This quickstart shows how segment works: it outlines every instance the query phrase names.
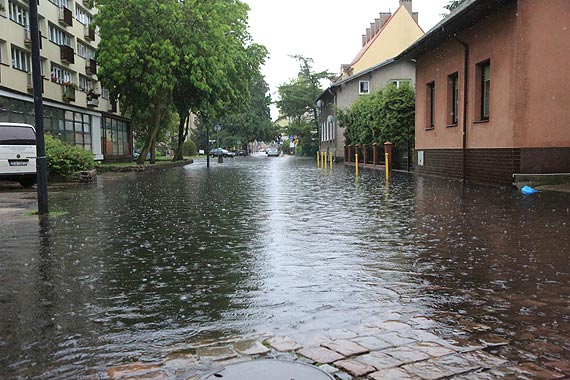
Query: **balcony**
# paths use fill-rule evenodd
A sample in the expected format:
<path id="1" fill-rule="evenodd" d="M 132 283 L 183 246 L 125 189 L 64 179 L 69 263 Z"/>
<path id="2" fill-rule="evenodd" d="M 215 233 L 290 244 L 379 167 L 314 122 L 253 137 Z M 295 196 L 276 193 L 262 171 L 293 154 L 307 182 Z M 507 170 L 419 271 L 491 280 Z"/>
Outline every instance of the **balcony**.
<path id="1" fill-rule="evenodd" d="M 64 6 L 60 6 L 59 9 L 58 15 L 58 19 L 60 24 L 66 26 L 72 26 L 73 24 L 73 18 L 72 11 Z"/>
<path id="2" fill-rule="evenodd" d="M 60 45 L 60 57 L 62 62 L 72 64 L 75 62 L 74 57 L 74 49 L 66 45 Z"/>
<path id="3" fill-rule="evenodd" d="M 91 91 L 87 93 L 87 106 L 92 107 L 98 107 L 99 105 L 99 98 L 100 94 L 97 94 Z"/>
<path id="4" fill-rule="evenodd" d="M 71 101 L 75 101 L 75 87 L 73 83 L 65 83 L 62 85 L 63 93 L 63 100 L 68 102 Z"/>
<path id="5" fill-rule="evenodd" d="M 27 47 L 31 46 L 31 33 L 30 29 L 26 27 L 25 29 L 24 27 L 24 43 Z"/>
<path id="6" fill-rule="evenodd" d="M 94 26 L 90 25 L 85 25 L 84 28 L 84 38 L 89 41 L 95 41 L 95 30 Z"/>
<path id="7" fill-rule="evenodd" d="M 94 2 L 93 0 L 83 0 L 83 5 L 89 9 L 93 8 Z"/>
<path id="8" fill-rule="evenodd" d="M 93 59 L 86 59 L 85 65 L 86 73 L 92 75 L 96 75 L 97 73 L 97 65 L 95 60 Z"/>

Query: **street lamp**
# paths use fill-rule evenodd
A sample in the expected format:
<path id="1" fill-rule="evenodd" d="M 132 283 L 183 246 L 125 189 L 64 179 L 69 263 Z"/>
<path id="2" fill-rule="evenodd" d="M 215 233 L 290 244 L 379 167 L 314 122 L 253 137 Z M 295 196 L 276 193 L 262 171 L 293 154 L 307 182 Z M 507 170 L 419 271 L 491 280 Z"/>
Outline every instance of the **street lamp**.
<path id="1" fill-rule="evenodd" d="M 214 128 L 217 134 L 217 141 L 218 148 L 222 148 L 221 147 L 219 139 L 219 133 L 221 130 L 222 129 L 220 124 L 216 124 Z M 223 153 L 222 155 L 220 151 L 218 151 L 218 163 L 223 163 Z"/>

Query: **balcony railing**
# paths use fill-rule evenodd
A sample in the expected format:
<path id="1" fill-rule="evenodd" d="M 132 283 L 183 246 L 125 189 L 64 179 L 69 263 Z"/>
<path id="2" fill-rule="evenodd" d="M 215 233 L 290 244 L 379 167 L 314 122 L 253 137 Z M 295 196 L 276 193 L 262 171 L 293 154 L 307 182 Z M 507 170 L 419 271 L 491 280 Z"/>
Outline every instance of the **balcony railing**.
<path id="1" fill-rule="evenodd" d="M 89 8 L 89 9 L 93 7 L 94 3 L 94 1 L 92 0 L 83 0 L 83 5 Z"/>
<path id="2" fill-rule="evenodd" d="M 74 57 L 75 57 L 74 50 L 74 49 L 66 45 L 60 45 L 60 57 L 62 62 L 73 64 L 75 62 Z"/>
<path id="3" fill-rule="evenodd" d="M 92 75 L 96 75 L 97 73 L 97 65 L 95 60 L 93 59 L 86 59 L 85 65 L 86 71 L 86 73 Z"/>
<path id="4" fill-rule="evenodd" d="M 92 92 L 89 92 L 87 95 L 87 106 L 92 107 L 98 107 L 99 105 L 99 98 L 100 94 L 96 94 Z"/>
<path id="5" fill-rule="evenodd" d="M 31 32 L 29 28 L 27 27 L 25 28 L 24 29 L 24 43 L 26 46 L 30 46 L 31 44 Z"/>
<path id="6" fill-rule="evenodd" d="M 62 85 L 63 93 L 63 100 L 66 101 L 75 101 L 75 92 L 76 90 L 74 84 L 70 83 L 65 83 Z"/>
<path id="7" fill-rule="evenodd" d="M 73 18 L 72 11 L 64 6 L 60 6 L 59 9 L 59 20 L 60 24 L 67 26 L 72 26 L 73 24 Z"/>
<path id="8" fill-rule="evenodd" d="M 94 26 L 90 25 L 85 25 L 84 28 L 84 35 L 85 39 L 91 41 L 95 41 L 95 30 Z"/>

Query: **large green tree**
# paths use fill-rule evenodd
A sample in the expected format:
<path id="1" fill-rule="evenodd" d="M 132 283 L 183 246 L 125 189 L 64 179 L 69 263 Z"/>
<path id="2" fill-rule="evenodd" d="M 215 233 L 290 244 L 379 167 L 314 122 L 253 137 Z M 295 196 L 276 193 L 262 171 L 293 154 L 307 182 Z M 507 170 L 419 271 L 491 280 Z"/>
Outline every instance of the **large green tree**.
<path id="1" fill-rule="evenodd" d="M 448 4 L 444 6 L 445 9 L 451 12 L 464 2 L 466 0 L 450 0 Z"/>
<path id="2" fill-rule="evenodd" d="M 319 125 L 315 100 L 323 90 L 322 80 L 329 79 L 333 76 L 327 71 L 315 72 L 313 69 L 313 59 L 299 55 L 293 56 L 299 63 L 299 71 L 297 77 L 279 86 L 278 89 L 280 99 L 277 101 L 277 105 L 283 117 L 289 118 L 290 124 L 288 133 L 299 136 L 300 145 L 305 154 L 310 154 L 318 148 L 318 131 Z"/>
<path id="3" fill-rule="evenodd" d="M 144 146 L 138 162 L 143 164 L 147 152 L 152 151 L 154 160 L 154 148 L 159 130 L 169 111 L 175 82 L 174 70 L 178 63 L 177 46 L 173 43 L 181 18 L 179 0 L 97 0 L 98 13 L 96 20 L 101 40 L 98 47 L 97 58 L 99 66 L 98 76 L 103 86 L 109 88 L 114 96 L 119 98 L 124 111 L 129 112 L 133 119 L 135 125 L 139 125 L 144 129 L 140 131 L 144 136 Z"/>

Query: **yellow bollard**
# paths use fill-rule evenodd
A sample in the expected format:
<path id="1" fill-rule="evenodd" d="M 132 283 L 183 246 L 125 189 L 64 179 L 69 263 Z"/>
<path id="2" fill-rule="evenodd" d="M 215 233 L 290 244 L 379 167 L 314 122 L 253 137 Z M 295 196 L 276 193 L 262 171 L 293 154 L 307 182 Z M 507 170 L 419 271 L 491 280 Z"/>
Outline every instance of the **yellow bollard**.
<path id="1" fill-rule="evenodd" d="M 320 167 L 320 153 L 321 152 L 317 151 L 317 167 Z"/>
<path id="2" fill-rule="evenodd" d="M 390 173 L 389 158 L 389 154 L 387 153 L 385 153 L 385 172 L 386 178 L 388 181 Z"/>
<path id="3" fill-rule="evenodd" d="M 356 170 L 355 173 L 357 177 L 358 175 L 358 167 L 359 163 L 358 160 L 358 153 L 355 153 L 355 166 Z"/>
<path id="4" fill-rule="evenodd" d="M 333 162 L 333 154 L 334 153 L 330 152 L 330 166 L 332 170 Z"/>
<path id="5" fill-rule="evenodd" d="M 327 167 L 327 157 L 326 159 L 327 153 L 325 152 L 323 152 L 323 156 L 324 168 L 326 171 Z"/>

